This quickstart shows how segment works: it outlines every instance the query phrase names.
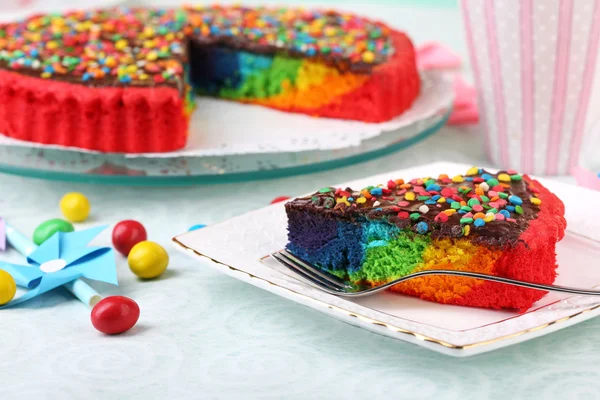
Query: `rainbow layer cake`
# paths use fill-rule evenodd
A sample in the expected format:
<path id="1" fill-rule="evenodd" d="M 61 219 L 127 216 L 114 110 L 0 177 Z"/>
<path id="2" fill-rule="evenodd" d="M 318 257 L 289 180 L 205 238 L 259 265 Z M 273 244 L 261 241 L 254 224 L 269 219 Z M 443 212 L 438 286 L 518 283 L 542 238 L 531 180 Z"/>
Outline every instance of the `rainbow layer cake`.
<path id="1" fill-rule="evenodd" d="M 160 152 L 176 150 L 186 146 L 189 117 L 194 107 L 194 93 L 261 105 L 285 111 L 317 116 L 377 122 L 389 120 L 408 109 L 419 93 L 420 85 L 412 43 L 407 36 L 381 23 L 348 13 L 284 8 L 246 8 L 239 6 L 211 6 L 164 10 L 142 9 L 117 9 L 60 14 L 38 15 L 22 21 L 0 25 L 0 132 L 17 139 L 110 152 Z"/>
<path id="2" fill-rule="evenodd" d="M 360 189 L 324 187 L 311 196 L 296 199 L 286 204 L 289 237 L 288 250 L 313 265 L 352 282 L 376 286 L 420 270 L 447 269 L 477 272 L 547 284 L 554 282 L 556 275 L 556 243 L 562 239 L 566 226 L 563 203 L 537 181 L 511 170 L 495 174 L 473 167 L 465 175 L 416 178 L 407 182 L 401 179 L 390 180 L 386 185 L 371 186 Z M 413 279 L 394 286 L 394 291 L 441 303 L 480 307 L 525 310 L 542 297 L 545 292 L 470 278 L 446 276 L 431 276 Z"/>

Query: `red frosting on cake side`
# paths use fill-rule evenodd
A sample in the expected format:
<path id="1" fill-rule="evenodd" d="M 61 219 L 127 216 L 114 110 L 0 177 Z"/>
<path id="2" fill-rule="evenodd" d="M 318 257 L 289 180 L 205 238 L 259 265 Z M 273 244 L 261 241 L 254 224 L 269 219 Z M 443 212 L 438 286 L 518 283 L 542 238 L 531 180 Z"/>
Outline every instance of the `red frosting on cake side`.
<path id="1" fill-rule="evenodd" d="M 163 152 L 176 150 L 185 146 L 189 119 L 184 114 L 184 102 L 177 89 L 166 87 L 144 88 L 92 87 L 26 76 L 21 74 L 0 70 L 0 132 L 16 139 L 41 143 L 75 147 L 106 152 L 138 153 L 143 152 Z"/>
<path id="2" fill-rule="evenodd" d="M 528 228 L 521 236 L 518 244 L 504 251 L 501 257 L 495 264 L 493 274 L 500 276 L 538 283 L 549 284 L 553 283 L 556 277 L 556 243 L 563 238 L 566 227 L 566 221 L 564 217 L 564 205 L 560 199 L 536 181 L 525 175 L 524 179 L 540 191 L 538 195 L 542 202 L 537 218 L 530 221 Z M 454 304 L 492 308 L 512 308 L 525 311 L 546 294 L 544 291 L 522 288 L 510 285 L 490 282 L 485 282 L 473 288 L 469 293 L 453 302 Z"/>

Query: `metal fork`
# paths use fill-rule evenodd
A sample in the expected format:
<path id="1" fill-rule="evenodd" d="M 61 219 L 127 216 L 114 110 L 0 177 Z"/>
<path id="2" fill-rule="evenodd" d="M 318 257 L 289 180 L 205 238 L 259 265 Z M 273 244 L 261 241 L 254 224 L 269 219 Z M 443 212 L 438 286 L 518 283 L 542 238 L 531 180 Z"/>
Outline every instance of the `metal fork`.
<path id="1" fill-rule="evenodd" d="M 306 262 L 286 250 L 282 250 L 271 254 L 274 259 L 294 273 L 300 276 L 317 288 L 334 295 L 345 297 L 356 297 L 372 295 L 389 288 L 399 283 L 412 279 L 426 276 L 437 275 L 443 275 L 476 278 L 494 282 L 547 291 L 567 293 L 594 296 L 600 296 L 600 291 L 554 285 L 540 284 L 473 272 L 449 270 L 426 270 L 413 273 L 376 287 L 360 284 L 356 284 L 345 281 Z"/>

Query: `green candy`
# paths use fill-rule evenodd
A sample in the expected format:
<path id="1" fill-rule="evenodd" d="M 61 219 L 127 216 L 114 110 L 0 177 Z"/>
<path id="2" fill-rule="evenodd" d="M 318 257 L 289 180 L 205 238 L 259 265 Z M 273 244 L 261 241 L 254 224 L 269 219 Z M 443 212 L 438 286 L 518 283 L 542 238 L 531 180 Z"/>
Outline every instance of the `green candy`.
<path id="1" fill-rule="evenodd" d="M 503 199 L 507 199 L 509 197 L 507 193 L 501 192 L 497 194 L 499 195 L 499 197 Z"/>
<path id="2" fill-rule="evenodd" d="M 452 209 L 456 209 L 456 210 L 460 209 L 461 206 L 460 203 L 455 201 L 451 203 L 451 207 Z"/>
<path id="3" fill-rule="evenodd" d="M 461 220 L 460 218 L 460 223 L 463 224 L 469 224 L 473 222 L 473 218 L 462 218 Z"/>
<path id="4" fill-rule="evenodd" d="M 40 245 L 43 243 L 57 232 L 73 232 L 74 228 L 71 223 L 62 219 L 52 219 L 44 222 L 39 225 L 35 230 L 33 236 L 33 240 L 36 245 Z"/>
<path id="5" fill-rule="evenodd" d="M 491 188 L 496 186 L 499 185 L 499 181 L 497 179 L 493 178 L 492 179 L 488 179 L 486 182 L 489 186 Z"/>
<path id="6" fill-rule="evenodd" d="M 497 212 L 499 211 L 495 208 L 491 208 L 487 211 L 495 214 L 499 213 Z"/>
<path id="7" fill-rule="evenodd" d="M 486 195 L 481 195 L 480 197 L 483 202 L 485 203 L 490 201 L 489 197 L 485 196 Z"/>
<path id="8" fill-rule="evenodd" d="M 524 212 L 522 207 L 519 205 L 518 204 L 515 208 L 516 213 L 519 214 L 523 214 L 523 212 Z"/>
<path id="9" fill-rule="evenodd" d="M 472 210 L 472 208 L 468 206 L 464 206 L 460 207 L 460 210 L 468 212 L 471 212 Z"/>
<path id="10" fill-rule="evenodd" d="M 517 174 L 510 176 L 512 181 L 520 181 L 522 180 L 522 176 Z"/>
<path id="11" fill-rule="evenodd" d="M 421 215 L 420 213 L 414 213 L 410 214 L 410 216 L 411 220 L 415 221 L 419 219 Z"/>
<path id="12" fill-rule="evenodd" d="M 429 186 L 429 185 L 437 183 L 436 182 L 436 181 L 432 179 L 430 179 L 425 182 L 425 186 Z"/>
<path id="13" fill-rule="evenodd" d="M 476 205 L 480 205 L 480 204 L 479 200 L 475 198 L 470 198 L 472 199 L 469 199 L 468 203 L 467 203 L 469 207 L 472 207 Z"/>
<path id="14" fill-rule="evenodd" d="M 319 189 L 318 193 L 328 193 L 332 191 L 331 188 L 327 187 L 326 187 Z"/>
<path id="15" fill-rule="evenodd" d="M 420 201 L 428 200 L 430 197 L 431 196 L 427 196 L 423 195 L 424 196 L 419 196 L 416 198 Z"/>

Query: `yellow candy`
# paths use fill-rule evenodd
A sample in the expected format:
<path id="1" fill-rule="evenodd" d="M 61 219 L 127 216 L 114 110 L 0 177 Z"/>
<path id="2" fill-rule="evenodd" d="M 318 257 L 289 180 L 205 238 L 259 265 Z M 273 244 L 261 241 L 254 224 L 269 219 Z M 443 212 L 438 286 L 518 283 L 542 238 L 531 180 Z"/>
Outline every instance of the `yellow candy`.
<path id="1" fill-rule="evenodd" d="M 533 197 L 531 198 L 530 199 L 531 203 L 535 205 L 541 205 L 542 202 L 541 199 Z"/>
<path id="2" fill-rule="evenodd" d="M 453 177 L 452 180 L 455 183 L 460 183 L 464 182 L 464 178 L 460 175 L 457 175 Z"/>
<path id="3" fill-rule="evenodd" d="M 122 50 L 126 48 L 128 44 L 126 40 L 120 39 L 122 40 L 118 40 L 115 44 L 115 48 L 118 50 Z"/>
<path id="4" fill-rule="evenodd" d="M 415 196 L 414 192 L 409 192 L 405 194 L 405 200 L 409 201 L 413 201 L 415 200 Z"/>
<path id="5" fill-rule="evenodd" d="M 157 52 L 151 51 L 146 55 L 146 59 L 150 61 L 154 61 L 157 60 L 158 56 Z"/>
<path id="6" fill-rule="evenodd" d="M 498 176 L 498 180 L 502 182 L 510 182 L 511 180 L 510 176 L 507 174 L 499 174 Z"/>
<path id="7" fill-rule="evenodd" d="M 357 199 L 356 202 L 358 204 L 362 204 L 366 202 L 366 198 L 362 197 L 361 197 Z"/>
<path id="8" fill-rule="evenodd" d="M 110 68 L 114 67 L 116 65 L 116 61 L 114 57 L 110 56 L 105 59 L 105 65 Z"/>
<path id="9" fill-rule="evenodd" d="M 466 175 L 469 176 L 477 175 L 479 171 L 479 168 L 475 167 L 472 167 L 467 171 Z"/>
<path id="10" fill-rule="evenodd" d="M 62 212 L 66 219 L 72 222 L 81 222 L 85 221 L 88 217 L 90 212 L 91 207 L 89 201 L 85 195 L 78 193 L 72 192 L 74 193 L 68 193 L 63 196 L 60 202 L 60 208 Z"/>
<path id="11" fill-rule="evenodd" d="M 446 199 L 445 197 L 441 197 L 436 201 L 439 203 L 446 203 Z"/>
<path id="12" fill-rule="evenodd" d="M 128 256 L 128 263 L 131 271 L 140 278 L 147 279 L 155 278 L 161 275 L 167 268 L 169 261 L 169 256 L 162 246 L 154 242 L 148 241 L 142 241 L 134 246 L 131 250 Z"/>
<path id="13" fill-rule="evenodd" d="M 350 204 L 347 200 L 347 198 L 348 197 L 344 196 L 341 198 L 337 198 L 336 200 L 336 204 L 340 203 L 344 203 L 346 206 L 350 206 Z"/>
<path id="14" fill-rule="evenodd" d="M 3 305 L 9 302 L 13 298 L 16 293 L 16 285 L 15 281 L 11 275 L 7 272 L 3 270 L 0 270 L 0 305 Z"/>
<path id="15" fill-rule="evenodd" d="M 362 53 L 362 60 L 367 63 L 371 63 L 375 60 L 375 56 L 373 52 L 369 51 L 365 51 L 367 52 Z"/>
<path id="16" fill-rule="evenodd" d="M 468 236 L 470 233 L 470 229 L 471 231 L 470 225 L 466 225 L 464 228 L 464 236 Z"/>

